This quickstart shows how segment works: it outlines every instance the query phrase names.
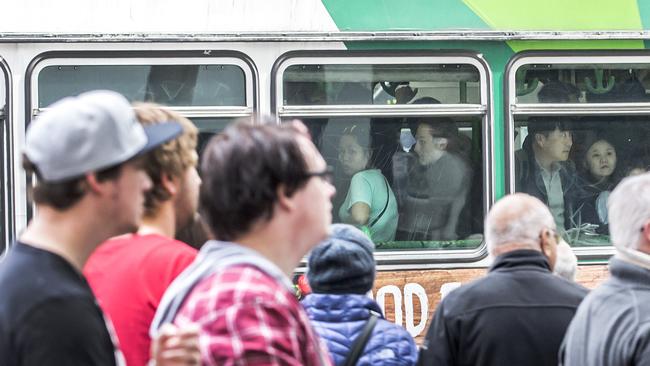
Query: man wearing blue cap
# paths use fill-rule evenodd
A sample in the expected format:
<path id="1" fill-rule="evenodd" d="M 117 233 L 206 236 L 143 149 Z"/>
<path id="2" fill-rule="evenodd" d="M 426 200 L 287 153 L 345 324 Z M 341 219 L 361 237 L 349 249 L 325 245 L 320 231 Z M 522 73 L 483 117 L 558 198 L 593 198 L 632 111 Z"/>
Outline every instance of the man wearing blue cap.
<path id="1" fill-rule="evenodd" d="M 110 237 L 137 230 L 143 209 L 144 193 L 151 188 L 151 181 L 143 170 L 139 156 L 180 134 L 182 130 L 177 122 L 143 127 L 137 121 L 128 101 L 116 92 L 95 91 L 64 99 L 50 106 L 27 130 L 23 165 L 28 175 L 34 174 L 37 179 L 30 196 L 37 206 L 36 214 L 17 242 L 13 245 L 0 269 L 0 364 L 8 366 L 21 365 L 124 365 L 116 339 L 81 271 L 87 259 L 97 246 Z M 159 350 L 172 351 L 157 342 L 157 358 L 162 361 Z M 188 339 L 181 333 L 176 341 L 182 344 Z"/>

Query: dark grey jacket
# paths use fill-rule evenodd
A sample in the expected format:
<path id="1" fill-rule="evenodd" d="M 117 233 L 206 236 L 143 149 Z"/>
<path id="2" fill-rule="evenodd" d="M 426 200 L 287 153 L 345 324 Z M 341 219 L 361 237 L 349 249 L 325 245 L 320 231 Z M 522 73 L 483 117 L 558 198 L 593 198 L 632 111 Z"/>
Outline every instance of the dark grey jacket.
<path id="1" fill-rule="evenodd" d="M 610 278 L 588 295 L 580 306 L 568 329 L 560 351 L 560 364 L 573 366 L 578 365 L 592 366 L 605 365 L 612 366 L 621 365 L 650 365 L 650 271 L 615 257 L 609 262 Z"/>

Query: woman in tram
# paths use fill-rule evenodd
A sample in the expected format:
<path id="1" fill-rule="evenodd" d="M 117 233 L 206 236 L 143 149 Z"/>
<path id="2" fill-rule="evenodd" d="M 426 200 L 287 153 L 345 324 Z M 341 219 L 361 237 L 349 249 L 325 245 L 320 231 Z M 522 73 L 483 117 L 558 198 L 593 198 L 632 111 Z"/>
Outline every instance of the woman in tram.
<path id="1" fill-rule="evenodd" d="M 357 125 L 353 125 L 345 129 L 339 141 L 339 151 L 338 156 L 343 172 L 350 180 L 350 184 L 344 200 L 339 209 L 339 217 L 342 222 L 351 224 L 361 228 L 376 242 L 392 241 L 395 237 L 398 216 L 396 198 L 387 180 L 379 169 L 375 168 L 372 163 L 371 138 L 369 129 Z"/>

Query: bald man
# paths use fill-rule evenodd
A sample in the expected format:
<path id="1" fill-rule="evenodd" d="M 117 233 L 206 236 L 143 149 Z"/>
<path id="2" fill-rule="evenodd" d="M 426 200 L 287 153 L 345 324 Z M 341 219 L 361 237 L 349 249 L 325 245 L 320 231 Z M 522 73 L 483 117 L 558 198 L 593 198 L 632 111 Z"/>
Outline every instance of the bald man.
<path id="1" fill-rule="evenodd" d="M 578 306 L 587 293 L 585 288 L 552 274 L 557 256 L 558 237 L 555 220 L 549 210 L 540 200 L 526 194 L 515 194 L 506 197 L 497 202 L 487 216 L 485 222 L 485 238 L 489 253 L 495 259 L 486 276 L 453 291 L 439 304 L 427 333 L 420 356 L 419 365 L 558 365 L 557 353 L 565 332 Z"/>

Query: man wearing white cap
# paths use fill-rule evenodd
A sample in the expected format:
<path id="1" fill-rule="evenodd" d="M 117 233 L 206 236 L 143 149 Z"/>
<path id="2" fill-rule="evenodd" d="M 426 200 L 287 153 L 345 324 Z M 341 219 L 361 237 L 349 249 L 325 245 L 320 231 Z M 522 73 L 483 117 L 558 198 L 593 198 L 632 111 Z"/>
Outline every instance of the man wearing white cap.
<path id="1" fill-rule="evenodd" d="M 110 237 L 135 231 L 142 215 L 144 194 L 152 185 L 142 168 L 139 156 L 181 133 L 180 124 L 170 123 L 142 127 L 138 122 L 127 100 L 115 92 L 95 91 L 64 99 L 54 104 L 28 127 L 23 165 L 28 175 L 35 174 L 37 180 L 30 195 L 37 207 L 36 214 L 17 242 L 13 245 L 0 269 L 0 362 L 4 366 L 22 365 L 122 365 L 123 360 L 113 333 L 81 271 L 87 259 L 97 246 Z M 164 361 L 171 354 L 180 357 L 189 356 L 182 349 L 170 347 L 166 337 L 155 344 L 157 361 Z M 188 336 L 181 332 L 174 341 L 182 347 L 187 346 Z"/>

